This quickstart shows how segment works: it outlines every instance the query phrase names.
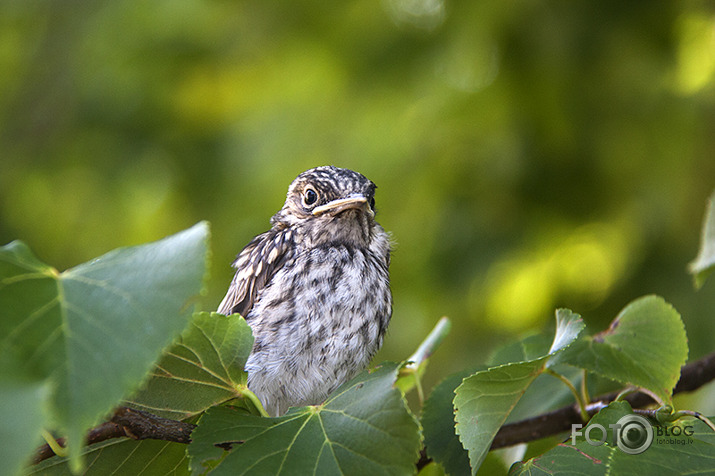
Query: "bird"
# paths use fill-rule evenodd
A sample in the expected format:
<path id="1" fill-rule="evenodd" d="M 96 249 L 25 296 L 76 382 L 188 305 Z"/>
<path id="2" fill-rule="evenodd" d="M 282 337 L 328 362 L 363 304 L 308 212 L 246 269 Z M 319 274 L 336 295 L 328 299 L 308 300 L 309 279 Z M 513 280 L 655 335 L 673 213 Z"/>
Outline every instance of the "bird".
<path id="1" fill-rule="evenodd" d="M 299 174 L 289 186 L 284 205 L 270 220 L 271 228 L 253 238 L 237 256 L 232 265 L 236 270 L 226 295 L 217 310 L 223 315 L 241 314 L 251 328 L 255 343 L 245 365 L 248 388 L 258 397 L 269 416 L 281 416 L 291 407 L 321 405 L 330 393 L 364 369 L 381 346 L 392 314 L 392 296 L 390 286 L 391 236 L 375 220 L 375 184 L 357 171 L 332 166 L 319 166 Z"/>

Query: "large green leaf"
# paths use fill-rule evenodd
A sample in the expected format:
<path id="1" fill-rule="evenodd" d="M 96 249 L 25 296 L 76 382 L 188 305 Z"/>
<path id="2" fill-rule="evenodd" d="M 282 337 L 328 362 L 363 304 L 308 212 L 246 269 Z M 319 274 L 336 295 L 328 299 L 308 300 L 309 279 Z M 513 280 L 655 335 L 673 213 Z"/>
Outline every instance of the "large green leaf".
<path id="1" fill-rule="evenodd" d="M 81 476 L 132 475 L 171 476 L 182 476 L 190 474 L 186 452 L 187 445 L 157 440 L 143 440 L 139 441 L 124 438 L 109 440 L 83 448 L 82 453 L 86 461 L 86 465 Z M 43 476 L 72 476 L 67 458 L 54 457 L 29 468 L 25 474 Z"/>
<path id="2" fill-rule="evenodd" d="M 703 226 L 700 249 L 696 259 L 689 265 L 689 269 L 694 278 L 696 287 L 699 288 L 703 285 L 706 279 L 715 269 L 715 192 L 709 199 Z"/>
<path id="3" fill-rule="evenodd" d="M 580 317 L 567 310 L 558 310 L 556 315 L 557 321 L 556 333 L 550 349 L 546 354 L 534 359 L 521 362 L 511 363 L 479 372 L 465 379 L 455 392 L 454 404 L 456 411 L 456 430 L 463 445 L 468 451 L 473 473 L 475 473 L 488 453 L 492 440 L 531 383 L 542 373 L 549 362 L 549 358 L 570 345 L 578 336 L 584 325 Z"/>
<path id="4" fill-rule="evenodd" d="M 2 376 L 0 381 L 0 434 L 0 474 L 17 474 L 24 464 L 29 462 L 29 455 L 42 441 L 40 431 L 45 421 L 44 409 L 48 394 L 49 386 L 40 382 L 21 382 Z"/>
<path id="5" fill-rule="evenodd" d="M 192 469 L 197 473 L 215 467 L 211 475 L 268 474 L 336 474 L 375 475 L 412 474 L 417 460 L 420 441 L 418 424 L 407 408 L 401 393 L 394 385 L 399 367 L 397 364 L 386 364 L 371 373 L 364 372 L 340 388 L 322 405 L 298 408 L 279 418 L 263 418 L 245 414 L 228 407 L 214 407 L 206 413 L 193 433 L 189 451 Z M 214 445 L 228 443 L 234 446 L 232 451 L 226 455 Z"/>
<path id="6" fill-rule="evenodd" d="M 573 401 L 573 395 L 567 386 L 551 375 L 544 374 L 538 376 L 531 384 L 510 414 L 507 423 L 525 419 L 569 403 Z M 553 339 L 544 333 L 528 336 L 516 342 L 511 343 L 496 350 L 489 359 L 490 367 L 516 362 L 520 362 L 539 358 L 548 352 L 552 344 Z M 549 362 L 549 367 L 574 383 L 580 382 L 582 372 L 578 369 L 564 365 L 554 367 Z"/>
<path id="7" fill-rule="evenodd" d="M 216 404 L 230 400 L 239 396 L 246 383 L 245 364 L 253 344 L 251 329 L 242 317 L 236 314 L 227 317 L 217 313 L 200 312 L 195 314 L 191 324 L 184 332 L 176 343 L 167 350 L 145 385 L 127 404 L 163 417 L 181 420 L 199 413 Z"/>
<path id="8" fill-rule="evenodd" d="M 561 362 L 580 367 L 625 384 L 646 388 L 654 393 L 665 402 L 670 402 L 672 391 L 680 376 L 680 370 L 687 360 L 688 350 L 687 339 L 683 323 L 678 312 L 661 298 L 656 296 L 647 296 L 634 301 L 624 308 L 607 330 L 594 336 L 584 338 L 561 354 L 557 359 Z"/>
<path id="9" fill-rule="evenodd" d="M 665 435 L 665 427 L 660 427 L 661 436 L 658 435 L 659 427 L 653 426 L 654 437 L 651 445 L 641 454 L 629 454 L 622 451 L 614 443 L 613 425 L 617 424 L 622 417 L 633 414 L 627 402 L 614 402 L 599 412 L 582 431 L 583 435 L 577 436 L 575 446 L 570 439 L 542 455 L 522 463 L 515 464 L 509 474 L 516 475 L 570 475 L 574 474 L 593 475 L 644 474 L 711 474 L 715 464 L 715 436 L 712 431 L 700 421 L 689 419 L 680 420 L 674 424 L 680 429 L 677 436 Z M 587 426 L 600 425 L 607 433 L 605 443 L 595 446 L 586 441 Z M 600 428 L 596 428 L 588 434 L 593 441 L 602 441 L 602 433 Z M 692 435 L 685 435 L 680 432 L 686 429 Z"/>
<path id="10" fill-rule="evenodd" d="M 466 370 L 451 375 L 434 387 L 424 405 L 421 418 L 424 434 L 425 446 L 428 456 L 442 465 L 447 473 L 451 475 L 467 475 L 471 473 L 468 454 L 462 445 L 455 431 L 454 412 L 453 402 L 454 398 L 454 390 L 462 383 L 463 379 L 473 374 L 475 370 Z"/>
<path id="11" fill-rule="evenodd" d="M 40 379 L 49 377 L 53 382 L 53 393 L 50 400 L 53 421 L 67 438 L 74 467 L 79 469 L 81 444 L 85 432 L 139 383 L 160 355 L 162 349 L 185 327 L 190 310 L 188 304 L 201 290 L 206 269 L 208 225 L 201 223 L 188 230 L 151 244 L 115 250 L 101 257 L 61 273 L 37 260 L 22 242 L 14 242 L 0 249 L 0 306 L 4 315 L 0 323 L 0 366 L 21 362 L 18 372 Z"/>
<path id="12" fill-rule="evenodd" d="M 421 418 L 427 454 L 435 461 L 441 464 L 448 475 L 471 474 L 468 453 L 462 445 L 455 431 L 454 410 L 454 391 L 465 379 L 483 368 L 462 371 L 451 375 L 434 387 L 424 405 Z M 567 387 L 550 375 L 540 375 L 531 384 L 510 414 L 507 421 L 525 418 L 573 401 L 573 396 Z M 554 339 L 542 334 L 530 336 L 500 348 L 489 359 L 490 364 L 494 366 L 537 358 L 547 353 Z M 572 367 L 563 366 L 558 372 L 577 380 L 580 372 Z M 486 474 L 495 471 L 495 467 L 489 467 L 489 455 L 479 469 Z"/>
<path id="13" fill-rule="evenodd" d="M 246 375 L 243 369 L 253 343 L 250 327 L 240 315 L 225 316 L 217 313 L 199 312 L 194 315 L 191 323 L 174 345 L 167 349 L 146 385 L 127 404 L 166 418 L 183 419 L 194 415 L 218 403 L 233 399 L 239 395 L 241 387 L 245 387 Z M 188 461 L 185 457 L 186 445 L 157 442 L 138 442 L 131 440 L 113 440 L 109 442 L 93 445 L 84 451 L 90 463 L 86 470 L 88 474 L 106 475 L 108 468 L 119 468 L 126 474 L 136 474 L 131 468 L 152 468 L 151 474 L 172 474 L 171 471 L 188 472 Z M 66 470 L 65 460 L 56 457 L 41 465 L 37 471 L 41 474 L 61 474 Z"/>

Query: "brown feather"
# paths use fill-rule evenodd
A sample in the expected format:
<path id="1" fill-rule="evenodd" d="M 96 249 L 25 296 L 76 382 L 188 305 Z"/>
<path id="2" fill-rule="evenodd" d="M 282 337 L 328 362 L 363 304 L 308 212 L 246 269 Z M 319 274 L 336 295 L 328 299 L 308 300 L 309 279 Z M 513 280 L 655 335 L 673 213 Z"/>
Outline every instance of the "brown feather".
<path id="1" fill-rule="evenodd" d="M 246 318 L 253 307 L 258 295 L 286 260 L 286 252 L 291 249 L 292 233 L 285 229 L 274 228 L 257 236 L 239 253 L 233 265 L 237 270 L 226 295 L 218 308 L 218 312 L 227 315 L 237 313 Z"/>

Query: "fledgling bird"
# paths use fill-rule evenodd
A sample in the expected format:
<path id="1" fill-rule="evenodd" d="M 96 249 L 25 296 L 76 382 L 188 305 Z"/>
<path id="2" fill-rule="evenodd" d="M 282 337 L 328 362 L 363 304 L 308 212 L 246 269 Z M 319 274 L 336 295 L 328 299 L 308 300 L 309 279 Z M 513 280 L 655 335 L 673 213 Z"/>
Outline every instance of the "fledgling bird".
<path id="1" fill-rule="evenodd" d="M 233 264 L 237 271 L 217 312 L 224 314 L 240 313 L 252 328 L 255 341 L 246 365 L 249 389 L 257 395 L 270 416 L 282 415 L 289 407 L 320 404 L 334 390 L 365 368 L 380 347 L 392 313 L 392 299 L 389 282 L 390 237 L 375 220 L 375 184 L 357 172 L 332 166 L 324 166 L 304 171 L 290 184 L 284 206 L 271 218 L 272 229 L 255 237 L 238 255 Z"/>

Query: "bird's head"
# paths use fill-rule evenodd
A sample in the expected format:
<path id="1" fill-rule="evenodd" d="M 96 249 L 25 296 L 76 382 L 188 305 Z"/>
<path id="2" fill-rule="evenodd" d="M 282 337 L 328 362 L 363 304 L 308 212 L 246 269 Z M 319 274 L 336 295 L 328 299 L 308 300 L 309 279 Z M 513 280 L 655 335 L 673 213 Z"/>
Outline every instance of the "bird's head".
<path id="1" fill-rule="evenodd" d="M 309 244 L 314 246 L 326 243 L 339 242 L 354 245 L 369 245 L 375 225 L 375 193 L 376 185 L 360 173 L 332 166 L 322 166 L 305 171 L 297 176 L 290 185 L 284 206 L 271 220 L 272 226 L 285 227 L 290 226 L 300 231 Z"/>

